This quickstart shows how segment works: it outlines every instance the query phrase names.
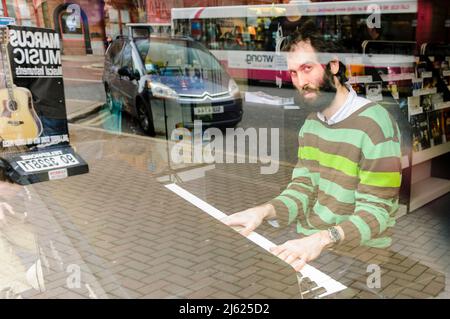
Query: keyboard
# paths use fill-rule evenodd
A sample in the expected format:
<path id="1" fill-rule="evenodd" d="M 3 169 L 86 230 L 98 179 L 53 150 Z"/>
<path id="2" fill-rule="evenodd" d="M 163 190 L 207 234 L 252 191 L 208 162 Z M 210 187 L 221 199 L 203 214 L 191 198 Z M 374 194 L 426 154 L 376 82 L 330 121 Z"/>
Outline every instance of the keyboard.
<path id="1" fill-rule="evenodd" d="M 347 287 L 314 267 L 306 264 L 301 271 L 297 273 L 297 277 L 300 291 L 301 298 L 323 298 L 347 289 Z M 227 215 L 201 199 L 174 183 L 165 185 L 165 187 L 193 205 L 205 212 L 219 221 L 222 221 Z M 271 248 L 276 246 L 275 244 L 263 236 L 255 232 L 251 232 L 246 238 L 259 246 L 269 252 Z"/>

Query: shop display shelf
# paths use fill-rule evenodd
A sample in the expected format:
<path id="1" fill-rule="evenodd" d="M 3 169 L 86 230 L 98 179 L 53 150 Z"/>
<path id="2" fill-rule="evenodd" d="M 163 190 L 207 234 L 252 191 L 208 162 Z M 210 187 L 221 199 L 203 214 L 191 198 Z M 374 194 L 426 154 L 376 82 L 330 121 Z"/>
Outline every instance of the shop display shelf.
<path id="1" fill-rule="evenodd" d="M 418 152 L 413 152 L 412 155 L 412 164 L 413 166 L 424 162 L 436 157 L 444 154 L 448 152 L 450 152 L 450 142 L 445 142 L 447 143 L 440 144 Z"/>
<path id="2" fill-rule="evenodd" d="M 411 185 L 410 211 L 413 211 L 423 206 L 429 202 L 439 197 L 444 195 L 448 192 L 450 192 L 450 180 L 441 178 L 433 177 L 429 177 L 415 183 Z"/>

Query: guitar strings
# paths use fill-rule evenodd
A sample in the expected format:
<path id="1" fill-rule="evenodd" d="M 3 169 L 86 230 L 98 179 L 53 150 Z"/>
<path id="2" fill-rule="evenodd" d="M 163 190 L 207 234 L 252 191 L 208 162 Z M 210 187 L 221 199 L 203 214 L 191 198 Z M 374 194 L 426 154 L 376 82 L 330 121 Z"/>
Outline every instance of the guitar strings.
<path id="1" fill-rule="evenodd" d="M 0 54 L 1 54 L 1 61 L 2 67 L 1 69 L 3 77 L 4 85 L 6 89 L 6 74 L 5 70 L 4 55 L 5 57 L 4 50 L 5 52 L 4 44 L 0 45 L 2 46 Z M 3 143 L 4 139 L 0 134 L 0 146 L 3 147 Z"/>
<path id="2" fill-rule="evenodd" d="M 7 83 L 5 68 L 5 49 L 5 44 L 2 44 L 1 47 L 1 54 L 2 72 L 3 76 L 4 86 L 6 89 Z"/>

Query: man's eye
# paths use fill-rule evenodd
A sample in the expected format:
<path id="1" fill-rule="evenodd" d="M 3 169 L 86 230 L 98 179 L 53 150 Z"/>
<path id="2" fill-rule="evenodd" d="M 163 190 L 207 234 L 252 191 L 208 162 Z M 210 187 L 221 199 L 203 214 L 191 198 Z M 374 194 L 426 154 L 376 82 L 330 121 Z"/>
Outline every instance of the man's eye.
<path id="1" fill-rule="evenodd" d="M 312 66 L 304 66 L 303 71 L 308 72 L 310 72 L 312 70 Z"/>
<path id="2" fill-rule="evenodd" d="M 289 71 L 290 76 L 292 77 L 296 76 L 297 72 L 295 71 Z"/>

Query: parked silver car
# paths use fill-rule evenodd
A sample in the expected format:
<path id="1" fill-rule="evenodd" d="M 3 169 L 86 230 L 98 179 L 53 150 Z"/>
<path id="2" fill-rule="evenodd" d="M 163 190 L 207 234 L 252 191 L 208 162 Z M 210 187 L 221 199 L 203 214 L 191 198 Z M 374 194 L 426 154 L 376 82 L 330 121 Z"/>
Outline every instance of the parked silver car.
<path id="1" fill-rule="evenodd" d="M 148 36 L 143 38 L 119 37 L 111 43 L 106 53 L 103 79 L 108 103 L 112 107 L 117 104 L 126 112 L 137 118 L 141 127 L 147 134 L 166 133 L 170 136 L 170 132 L 177 127 L 192 128 L 194 120 L 202 120 L 204 127 L 232 127 L 241 121 L 243 113 L 241 96 L 238 85 L 227 73 L 216 58 L 203 46 L 190 39 L 175 37 Z"/>

